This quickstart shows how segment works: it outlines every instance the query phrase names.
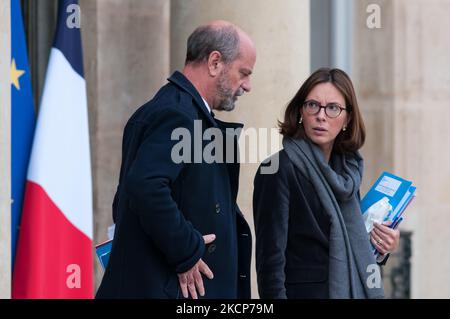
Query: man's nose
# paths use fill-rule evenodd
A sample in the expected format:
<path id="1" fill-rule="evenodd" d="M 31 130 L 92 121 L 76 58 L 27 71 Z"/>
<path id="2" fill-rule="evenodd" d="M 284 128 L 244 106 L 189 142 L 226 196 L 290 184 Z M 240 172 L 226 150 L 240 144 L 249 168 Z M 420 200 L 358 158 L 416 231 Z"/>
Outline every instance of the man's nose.
<path id="1" fill-rule="evenodd" d="M 245 82 L 241 85 L 242 89 L 246 92 L 250 92 L 251 90 L 251 85 L 250 81 L 247 81 Z"/>

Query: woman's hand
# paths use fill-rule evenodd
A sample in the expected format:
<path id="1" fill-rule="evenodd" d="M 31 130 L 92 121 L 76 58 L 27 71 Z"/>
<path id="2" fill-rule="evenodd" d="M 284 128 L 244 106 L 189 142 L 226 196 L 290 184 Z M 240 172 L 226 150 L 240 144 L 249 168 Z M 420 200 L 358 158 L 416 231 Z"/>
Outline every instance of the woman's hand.
<path id="1" fill-rule="evenodd" d="M 392 229 L 388 227 L 391 222 L 385 222 L 381 224 L 374 223 L 374 227 L 371 233 L 371 241 L 374 246 L 380 254 L 384 255 L 394 251 L 398 248 L 399 244 L 400 231 L 397 229 Z"/>

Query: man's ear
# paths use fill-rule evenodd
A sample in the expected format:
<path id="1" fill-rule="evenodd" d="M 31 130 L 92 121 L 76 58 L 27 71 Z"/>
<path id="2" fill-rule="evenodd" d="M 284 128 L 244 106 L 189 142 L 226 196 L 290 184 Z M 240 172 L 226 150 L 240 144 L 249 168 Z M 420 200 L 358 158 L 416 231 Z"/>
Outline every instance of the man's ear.
<path id="1" fill-rule="evenodd" d="M 208 65 L 208 68 L 210 76 L 215 77 L 220 74 L 221 71 L 223 67 L 222 54 L 218 51 L 212 51 L 209 56 L 207 61 Z"/>

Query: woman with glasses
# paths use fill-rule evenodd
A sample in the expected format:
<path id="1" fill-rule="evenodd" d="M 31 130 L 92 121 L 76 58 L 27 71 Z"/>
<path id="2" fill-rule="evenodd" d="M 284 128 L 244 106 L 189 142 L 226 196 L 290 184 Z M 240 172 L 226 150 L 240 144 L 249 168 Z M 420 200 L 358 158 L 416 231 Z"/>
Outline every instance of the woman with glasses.
<path id="1" fill-rule="evenodd" d="M 358 151 L 365 141 L 365 130 L 352 83 L 347 74 L 343 70 L 323 68 L 313 73 L 305 82 L 287 106 L 283 122 L 279 123 L 283 141 L 283 149 L 261 164 L 254 181 L 253 207 L 256 236 L 256 267 L 260 298 L 382 298 L 384 294 L 379 270 L 370 243 L 384 256 L 398 247 L 400 231 L 391 229 L 386 225 L 377 225 L 369 236 L 366 231 L 361 213 L 359 191 L 363 170 L 363 160 Z M 270 165 L 273 160 L 279 161 L 279 168 L 274 174 L 264 174 L 262 167 Z"/>

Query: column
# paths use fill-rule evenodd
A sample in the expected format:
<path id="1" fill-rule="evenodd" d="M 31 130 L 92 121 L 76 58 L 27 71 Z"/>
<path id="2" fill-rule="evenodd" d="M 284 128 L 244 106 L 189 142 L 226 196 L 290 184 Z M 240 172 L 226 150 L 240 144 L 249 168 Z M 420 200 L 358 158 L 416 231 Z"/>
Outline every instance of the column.
<path id="1" fill-rule="evenodd" d="M 107 227 L 112 224 L 112 203 L 118 182 L 121 159 L 122 134 L 126 122 L 135 110 L 153 96 L 169 75 L 169 24 L 170 2 L 166 0 L 138 1 L 106 0 L 102 1 L 80 0 L 82 15 L 82 34 L 84 49 L 85 76 L 87 81 L 94 196 L 94 245 L 107 240 Z M 99 284 L 103 274 L 99 264 L 95 259 L 96 289 Z"/>
<path id="2" fill-rule="evenodd" d="M 382 170 L 387 170 L 413 181 L 418 188 L 418 197 L 405 213 L 406 219 L 400 228 L 413 232 L 412 253 L 411 298 L 450 298 L 450 256 L 447 245 L 450 240 L 450 195 L 450 144 L 447 139 L 450 134 L 448 103 L 450 96 L 450 62 L 448 55 L 450 44 L 448 39 L 450 2 L 443 0 L 422 1 L 418 0 L 379 1 L 365 0 L 355 2 L 355 45 L 354 76 L 366 122 L 368 137 L 364 152 L 366 163 L 366 186 L 374 181 Z M 365 10 L 369 4 L 377 4 L 381 10 L 381 27 L 372 29 L 367 27 L 366 20 L 369 15 Z"/>

